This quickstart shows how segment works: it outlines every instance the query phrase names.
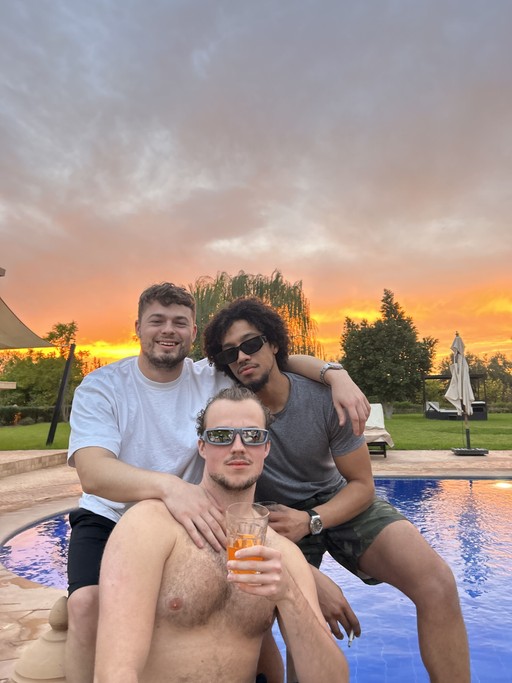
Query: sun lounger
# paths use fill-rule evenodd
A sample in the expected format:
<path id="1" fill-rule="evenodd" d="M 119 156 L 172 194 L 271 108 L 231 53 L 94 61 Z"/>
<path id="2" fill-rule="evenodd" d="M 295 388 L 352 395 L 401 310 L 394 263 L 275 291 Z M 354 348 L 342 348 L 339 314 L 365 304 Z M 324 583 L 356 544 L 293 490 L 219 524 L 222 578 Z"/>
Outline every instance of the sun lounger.
<path id="1" fill-rule="evenodd" d="M 364 436 L 369 449 L 370 453 L 380 454 L 387 458 L 386 450 L 388 446 L 393 447 L 394 443 L 390 434 L 386 429 L 384 419 L 382 404 L 370 404 L 371 411 L 364 430 Z"/>

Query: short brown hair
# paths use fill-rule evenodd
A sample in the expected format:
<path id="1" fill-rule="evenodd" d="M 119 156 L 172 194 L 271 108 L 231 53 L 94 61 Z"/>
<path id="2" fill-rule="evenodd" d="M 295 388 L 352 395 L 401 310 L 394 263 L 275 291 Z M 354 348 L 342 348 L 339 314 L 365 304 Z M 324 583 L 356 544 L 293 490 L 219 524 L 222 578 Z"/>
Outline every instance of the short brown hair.
<path id="1" fill-rule="evenodd" d="M 140 322 L 143 312 L 149 305 L 155 301 L 166 307 L 175 304 L 186 306 L 192 310 L 194 320 L 196 313 L 196 307 L 194 298 L 190 292 L 184 288 L 169 282 L 163 282 L 161 283 L 152 285 L 143 291 L 139 298 L 138 307 L 138 321 Z"/>
<path id="2" fill-rule="evenodd" d="M 208 400 L 206 407 L 198 413 L 196 421 L 196 428 L 198 436 L 202 437 L 205 430 L 206 415 L 209 408 L 214 402 L 221 400 L 227 400 L 236 402 L 240 402 L 246 400 L 252 400 L 259 404 L 265 419 L 265 428 L 268 429 L 273 420 L 273 416 L 271 415 L 270 411 L 251 390 L 243 386 L 235 385 L 235 386 L 224 389 Z"/>

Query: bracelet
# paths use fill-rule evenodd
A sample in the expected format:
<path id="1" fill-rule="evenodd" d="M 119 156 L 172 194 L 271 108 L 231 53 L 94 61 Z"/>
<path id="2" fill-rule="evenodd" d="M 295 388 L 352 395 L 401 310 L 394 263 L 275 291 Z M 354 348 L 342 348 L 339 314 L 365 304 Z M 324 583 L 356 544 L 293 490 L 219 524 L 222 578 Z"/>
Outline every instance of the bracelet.
<path id="1" fill-rule="evenodd" d="M 319 378 L 324 385 L 329 386 L 325 380 L 325 375 L 327 371 L 331 369 L 336 370 L 343 370 L 343 365 L 339 363 L 328 362 L 321 368 Z"/>

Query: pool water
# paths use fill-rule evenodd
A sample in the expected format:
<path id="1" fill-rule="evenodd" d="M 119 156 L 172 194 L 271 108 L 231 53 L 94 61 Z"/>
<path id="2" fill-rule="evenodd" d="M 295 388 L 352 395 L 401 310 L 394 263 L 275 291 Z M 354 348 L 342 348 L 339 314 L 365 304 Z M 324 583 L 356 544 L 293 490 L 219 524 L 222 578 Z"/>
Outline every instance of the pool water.
<path id="1" fill-rule="evenodd" d="M 510 683 L 512 679 L 512 592 L 511 588 L 512 562 L 512 481 L 472 480 L 378 479 L 376 485 L 378 494 L 390 501 L 414 523 L 433 547 L 448 561 L 456 577 L 470 644 L 473 683 Z M 415 611 L 412 602 L 388 585 L 367 586 L 337 565 L 329 556 L 325 557 L 321 568 L 341 586 L 362 625 L 362 636 L 348 648 L 346 639 L 339 644 L 349 660 L 352 683 L 429 683 L 421 661 L 417 644 Z M 43 584 L 66 588 L 65 566 L 69 529 L 66 515 L 47 520 L 19 534 L 0 548 L 0 561 L 13 572 Z M 283 652 L 284 647 L 277 629 L 276 638 Z"/>

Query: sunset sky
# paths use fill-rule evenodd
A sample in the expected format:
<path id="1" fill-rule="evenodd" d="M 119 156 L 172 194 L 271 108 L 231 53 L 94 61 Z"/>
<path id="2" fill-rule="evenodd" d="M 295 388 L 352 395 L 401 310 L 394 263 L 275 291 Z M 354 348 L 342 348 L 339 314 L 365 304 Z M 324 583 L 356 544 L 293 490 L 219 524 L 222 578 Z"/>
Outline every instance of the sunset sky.
<path id="1" fill-rule="evenodd" d="M 11 0 L 0 5 L 0 265 L 7 273 L 0 281 L 0 296 L 31 329 L 44 336 L 56 322 L 78 322 L 80 344 L 96 356 L 112 358 L 129 353 L 139 292 L 151 283 L 167 279 L 186 286 L 202 275 L 215 276 L 219 271 L 271 274 L 276 268 L 291 282 L 301 280 L 328 357 L 337 356 L 344 318 L 375 320 L 385 288 L 392 290 L 423 336 L 439 338 L 438 357 L 446 355 L 457 329 L 471 354 L 512 353 L 512 3 L 506 0 L 85 0 Z"/>

